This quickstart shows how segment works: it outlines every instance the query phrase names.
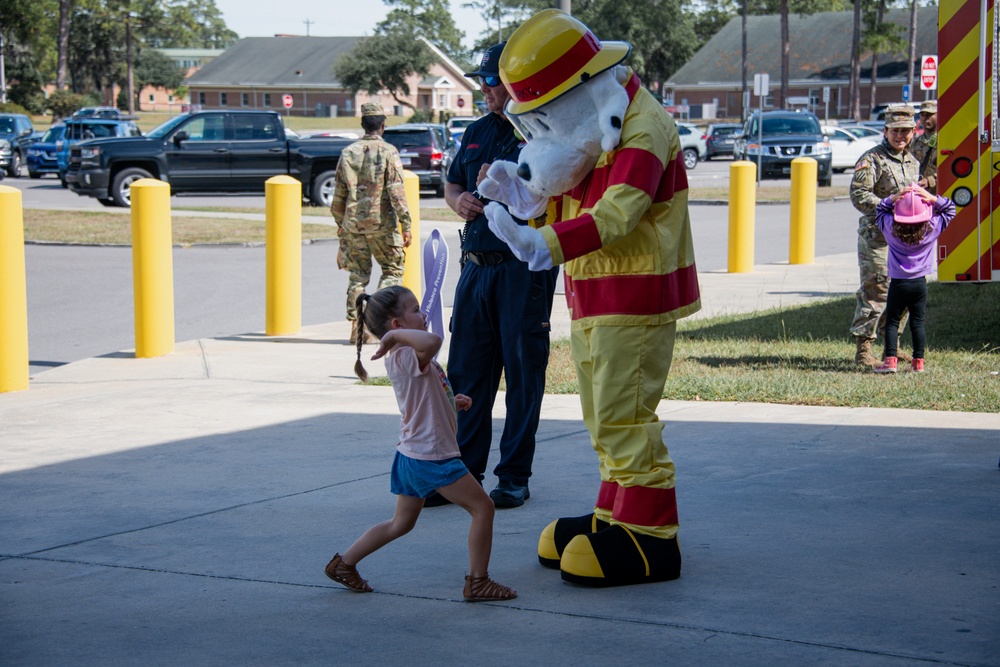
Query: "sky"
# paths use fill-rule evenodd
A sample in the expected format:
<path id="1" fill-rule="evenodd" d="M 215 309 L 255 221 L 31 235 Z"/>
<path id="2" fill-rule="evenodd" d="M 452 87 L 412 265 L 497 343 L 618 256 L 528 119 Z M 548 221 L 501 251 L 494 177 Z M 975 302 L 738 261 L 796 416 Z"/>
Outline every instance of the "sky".
<path id="1" fill-rule="evenodd" d="M 388 7 L 379 0 L 283 0 L 276 5 L 272 0 L 215 0 L 216 7 L 220 10 L 228 27 L 243 37 L 272 36 L 276 34 L 296 34 L 316 36 L 359 36 L 372 34 L 376 24 L 383 20 L 388 12 Z M 485 27 L 485 23 L 475 10 L 461 8 L 465 0 L 449 0 L 453 17 L 458 28 L 465 32 L 464 45 L 469 48 Z M 306 20 L 311 22 L 307 27 Z"/>

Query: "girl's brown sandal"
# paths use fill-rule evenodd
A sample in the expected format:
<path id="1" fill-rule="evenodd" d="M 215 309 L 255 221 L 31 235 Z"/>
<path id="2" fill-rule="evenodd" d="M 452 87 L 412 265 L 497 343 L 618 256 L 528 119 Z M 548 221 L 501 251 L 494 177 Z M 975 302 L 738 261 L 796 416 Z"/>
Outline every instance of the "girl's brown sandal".
<path id="1" fill-rule="evenodd" d="M 366 580 L 360 576 L 355 566 L 344 563 L 342 558 L 338 552 L 325 568 L 325 574 L 331 579 L 339 583 L 356 592 L 370 592 L 373 590 Z"/>
<path id="2" fill-rule="evenodd" d="M 488 575 L 480 577 L 473 577 L 466 575 L 465 580 L 464 597 L 466 601 L 474 602 L 487 601 L 502 601 L 516 598 L 517 594 L 515 590 L 491 580 Z"/>

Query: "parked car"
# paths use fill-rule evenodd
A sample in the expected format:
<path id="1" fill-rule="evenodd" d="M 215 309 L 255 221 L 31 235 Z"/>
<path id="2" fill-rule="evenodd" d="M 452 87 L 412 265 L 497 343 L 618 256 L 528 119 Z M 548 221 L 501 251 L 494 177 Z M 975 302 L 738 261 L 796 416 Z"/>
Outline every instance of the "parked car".
<path id="1" fill-rule="evenodd" d="M 28 148 L 36 139 L 34 135 L 34 128 L 29 117 L 22 114 L 16 114 L 2 113 L 0 117 L 0 169 L 5 170 L 8 175 L 14 178 L 18 177 Z"/>
<path id="2" fill-rule="evenodd" d="M 867 125 L 857 124 L 843 124 L 836 126 L 860 138 L 867 138 L 874 139 L 877 143 L 881 142 L 884 135 L 884 131 Z"/>
<path id="3" fill-rule="evenodd" d="M 878 104 L 873 107 L 870 114 L 870 121 L 880 121 L 884 123 L 884 117 L 887 109 L 892 106 L 899 106 L 905 104 L 909 106 L 919 113 L 920 102 L 897 102 L 889 104 Z"/>
<path id="4" fill-rule="evenodd" d="M 105 205 L 130 206 L 130 185 L 139 179 L 155 178 L 170 184 L 171 194 L 194 192 L 209 193 L 264 193 L 266 180 L 276 175 L 288 175 L 302 182 L 302 196 L 318 206 L 329 207 L 335 185 L 336 169 L 342 150 L 352 142 L 346 139 L 309 140 L 287 138 L 280 113 L 268 110 L 212 110 L 176 115 L 144 136 L 117 137 L 85 141 L 71 146 L 68 171 L 65 176 L 70 188 L 79 195 L 93 197 Z"/>
<path id="5" fill-rule="evenodd" d="M 57 142 L 63 139 L 65 132 L 65 125 L 61 123 L 51 126 L 44 134 L 39 141 L 33 144 L 27 149 L 25 161 L 30 178 L 37 179 L 46 174 L 58 174 Z"/>
<path id="6" fill-rule="evenodd" d="M 132 120 L 117 120 L 85 116 L 81 117 L 66 119 L 64 137 L 56 142 L 57 149 L 56 153 L 59 177 L 63 187 L 68 187 L 67 174 L 72 146 L 81 142 L 89 140 L 116 137 L 137 137 L 142 135 L 141 131 Z"/>
<path id="7" fill-rule="evenodd" d="M 692 124 L 678 121 L 676 124 L 678 129 L 685 167 L 690 170 L 695 168 L 699 160 L 705 153 L 706 144 L 703 134 L 699 128 Z"/>
<path id="8" fill-rule="evenodd" d="M 791 161 L 799 157 L 810 157 L 817 161 L 817 177 L 820 185 L 827 186 L 832 185 L 831 146 L 823 134 L 818 118 L 809 111 L 755 111 L 745 122 L 734 147 L 734 159 L 756 162 L 760 158 L 761 178 L 777 178 L 791 175 Z M 758 132 L 762 137 L 758 142 Z"/>
<path id="9" fill-rule="evenodd" d="M 709 125 L 706 132 L 706 145 L 704 159 L 707 161 L 721 155 L 725 155 L 732 156 L 735 142 L 735 135 L 739 132 L 741 125 L 737 123 L 721 123 Z"/>
<path id="10" fill-rule="evenodd" d="M 446 123 L 446 127 L 455 141 L 460 142 L 462 134 L 463 134 L 466 128 L 478 119 L 478 117 L 470 116 L 455 116 L 448 119 Z"/>
<path id="11" fill-rule="evenodd" d="M 383 134 L 383 139 L 397 148 L 404 168 L 411 171 L 420 178 L 420 189 L 433 189 L 438 197 L 443 196 L 447 172 L 458 146 L 444 125 L 425 123 L 411 123 L 387 127 Z"/>
<path id="12" fill-rule="evenodd" d="M 78 110 L 72 114 L 71 118 L 83 118 L 87 117 L 91 118 L 120 119 L 126 118 L 132 120 L 132 118 L 128 118 L 125 113 L 115 107 L 107 106 L 98 106 L 94 107 L 85 107 Z"/>
<path id="13" fill-rule="evenodd" d="M 850 132 L 845 128 L 830 126 L 823 126 L 823 132 L 830 144 L 832 153 L 831 168 L 834 173 L 841 173 L 849 169 L 853 169 L 861 155 L 878 144 L 880 140 L 870 137 L 861 138 Z"/>

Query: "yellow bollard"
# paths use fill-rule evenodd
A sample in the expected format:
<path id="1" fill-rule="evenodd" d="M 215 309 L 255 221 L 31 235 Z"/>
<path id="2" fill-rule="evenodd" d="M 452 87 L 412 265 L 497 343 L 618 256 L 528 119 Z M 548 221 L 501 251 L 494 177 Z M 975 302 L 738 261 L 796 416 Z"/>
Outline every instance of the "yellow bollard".
<path id="1" fill-rule="evenodd" d="M 407 201 L 411 216 L 411 232 L 412 238 L 411 245 L 405 249 L 403 282 L 403 286 L 408 288 L 416 296 L 418 303 L 422 298 L 421 246 L 420 227 L 420 207 L 419 176 L 405 169 L 404 174 L 404 181 Z"/>
<path id="2" fill-rule="evenodd" d="M 302 189 L 301 182 L 287 175 L 279 175 L 268 179 L 265 184 L 266 204 L 266 336 L 297 334 L 301 328 L 302 276 Z"/>
<path id="3" fill-rule="evenodd" d="M 137 358 L 148 358 L 166 355 L 174 352 L 174 306 L 172 260 L 172 229 L 169 185 L 159 180 L 146 178 L 134 182 L 130 188 L 132 241 L 135 333 L 135 354 Z"/>
<path id="4" fill-rule="evenodd" d="M 737 161 L 732 163 L 730 170 L 728 249 L 728 272 L 732 273 L 753 272 L 754 264 L 755 202 L 756 190 L 756 164 L 748 161 Z"/>
<path id="5" fill-rule="evenodd" d="M 22 200 L 21 191 L 12 187 L 0 185 L 0 393 L 27 390 L 29 385 L 28 330 Z"/>
<path id="6" fill-rule="evenodd" d="M 790 258 L 790 264 L 813 264 L 815 256 L 815 231 L 817 184 L 817 163 L 813 158 L 802 157 L 793 159 L 791 170 Z"/>

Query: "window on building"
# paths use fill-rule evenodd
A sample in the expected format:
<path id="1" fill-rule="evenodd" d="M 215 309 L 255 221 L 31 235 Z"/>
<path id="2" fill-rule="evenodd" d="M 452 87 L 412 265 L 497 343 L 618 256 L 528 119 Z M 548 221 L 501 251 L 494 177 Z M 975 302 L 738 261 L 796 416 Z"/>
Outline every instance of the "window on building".
<path id="1" fill-rule="evenodd" d="M 203 106 L 206 105 L 206 93 L 202 92 L 199 92 L 198 97 L 198 103 Z"/>
<path id="2" fill-rule="evenodd" d="M 175 100 L 174 95 L 172 95 L 172 94 L 168 96 L 168 103 L 174 103 Z"/>
<path id="3" fill-rule="evenodd" d="M 269 93 L 264 93 L 263 100 L 263 104 L 265 108 L 267 108 L 271 107 L 271 94 Z"/>
<path id="4" fill-rule="evenodd" d="M 817 88 L 810 89 L 808 94 L 809 98 L 809 107 L 815 107 L 820 106 L 821 102 L 821 90 Z"/>
<path id="5" fill-rule="evenodd" d="M 228 104 L 228 94 L 224 92 L 223 92 L 221 93 L 220 94 L 220 106 L 227 106 Z"/>
<path id="6" fill-rule="evenodd" d="M 152 94 L 152 93 L 148 95 L 148 100 L 151 104 L 152 103 L 155 101 L 155 94 Z"/>
<path id="7" fill-rule="evenodd" d="M 249 105 L 249 93 L 242 93 L 241 105 L 244 107 L 248 107 Z"/>
<path id="8" fill-rule="evenodd" d="M 764 108 L 774 108 L 774 98 L 773 94 L 768 94 L 764 99 Z"/>
<path id="9" fill-rule="evenodd" d="M 438 103 L 438 107 L 441 108 L 446 108 L 447 104 L 447 95 L 443 94 L 439 95 Z"/>

